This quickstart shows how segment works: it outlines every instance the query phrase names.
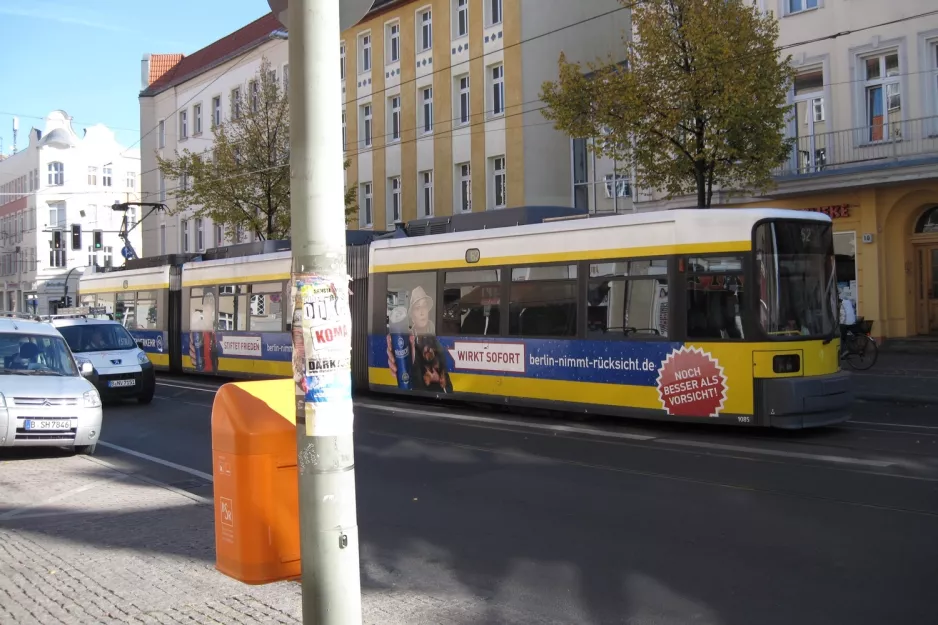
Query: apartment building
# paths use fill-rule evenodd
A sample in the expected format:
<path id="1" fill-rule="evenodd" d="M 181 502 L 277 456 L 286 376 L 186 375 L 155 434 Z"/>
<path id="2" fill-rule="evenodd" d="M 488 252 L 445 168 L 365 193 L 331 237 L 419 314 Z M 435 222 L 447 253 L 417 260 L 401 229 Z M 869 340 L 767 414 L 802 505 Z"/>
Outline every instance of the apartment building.
<path id="1" fill-rule="evenodd" d="M 268 14 L 191 54 L 145 54 L 142 59 L 141 90 L 139 95 L 141 134 L 141 181 L 145 201 L 165 203 L 171 210 L 157 214 L 141 224 L 144 246 L 150 256 L 180 253 L 196 253 L 212 247 L 249 240 L 250 233 L 227 232 L 221 224 L 193 216 L 193 209 L 172 215 L 176 208 L 174 191 L 182 181 L 164 178 L 158 170 L 157 157 L 170 158 L 177 152 L 207 153 L 211 151 L 213 140 L 212 128 L 229 120 L 236 114 L 232 109 L 232 94 L 246 89 L 266 57 L 278 80 L 287 81 L 289 76 L 287 34 L 273 14 Z"/>
<path id="2" fill-rule="evenodd" d="M 924 0 L 901 0 L 885 5 L 868 0 L 754 0 L 757 6 L 778 16 L 780 28 L 779 45 L 791 54 L 798 73 L 788 98 L 794 109 L 787 133 L 796 140 L 789 160 L 776 171 L 777 188 L 760 198 L 715 191 L 713 205 L 768 206 L 823 212 L 833 217 L 840 297 L 851 300 L 861 316 L 874 321 L 874 335 L 895 338 L 938 333 L 938 14 L 916 17 L 935 8 Z M 669 199 L 643 188 L 632 172 L 587 150 L 587 140 L 571 140 L 573 204 L 599 213 L 695 206 L 695 197 Z"/>
<path id="3" fill-rule="evenodd" d="M 111 209 L 115 202 L 139 201 L 140 152 L 119 145 L 112 131 L 103 125 L 89 126 L 80 137 L 66 112 L 59 110 L 49 113 L 42 129 L 31 128 L 27 148 L 0 160 L 0 310 L 46 314 L 55 311 L 66 292 L 75 300 L 80 273 L 96 268 L 122 265 L 124 244 L 118 236 L 124 214 Z M 130 241 L 138 253 L 142 254 L 139 228 L 131 232 Z M 130 209 L 127 214 L 130 224 L 137 224 L 140 209 Z"/>
<path id="4" fill-rule="evenodd" d="M 569 140 L 541 116 L 540 88 L 544 81 L 555 79 L 561 50 L 572 60 L 590 61 L 614 52 L 621 44 L 621 33 L 629 28 L 629 11 L 615 0 L 572 2 L 564 0 L 379 0 L 364 20 L 342 34 L 342 70 L 345 105 L 343 119 L 346 153 L 352 163 L 346 178 L 358 185 L 358 227 L 383 230 L 398 222 L 420 217 L 530 205 L 569 205 L 571 196 Z"/>

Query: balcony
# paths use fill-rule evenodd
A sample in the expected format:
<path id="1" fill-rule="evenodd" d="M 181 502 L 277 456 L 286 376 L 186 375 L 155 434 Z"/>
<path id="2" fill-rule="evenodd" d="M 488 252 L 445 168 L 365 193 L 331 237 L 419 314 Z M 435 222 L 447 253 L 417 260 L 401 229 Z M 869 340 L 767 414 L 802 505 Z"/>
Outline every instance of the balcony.
<path id="1" fill-rule="evenodd" d="M 845 176 L 852 174 L 863 174 L 864 182 L 873 183 L 882 182 L 875 173 L 893 177 L 897 168 L 925 168 L 921 177 L 936 177 L 936 171 L 933 165 L 938 162 L 938 116 L 900 121 L 885 121 L 876 125 L 812 135 L 797 137 L 789 161 L 774 171 L 777 182 L 784 183 L 824 179 L 825 184 L 833 183 L 829 176 Z"/>

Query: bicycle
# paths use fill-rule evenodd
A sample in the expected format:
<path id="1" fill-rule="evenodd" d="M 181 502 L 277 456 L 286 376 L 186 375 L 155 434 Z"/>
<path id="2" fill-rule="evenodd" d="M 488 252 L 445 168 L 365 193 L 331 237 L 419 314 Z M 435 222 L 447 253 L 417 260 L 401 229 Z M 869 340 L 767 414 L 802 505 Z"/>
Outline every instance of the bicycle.
<path id="1" fill-rule="evenodd" d="M 867 321 L 860 317 L 855 324 L 843 327 L 845 331 L 842 339 L 840 359 L 846 362 L 853 370 L 868 370 L 874 365 L 878 357 L 878 347 L 875 341 L 870 335 L 873 325 L 873 321 Z"/>

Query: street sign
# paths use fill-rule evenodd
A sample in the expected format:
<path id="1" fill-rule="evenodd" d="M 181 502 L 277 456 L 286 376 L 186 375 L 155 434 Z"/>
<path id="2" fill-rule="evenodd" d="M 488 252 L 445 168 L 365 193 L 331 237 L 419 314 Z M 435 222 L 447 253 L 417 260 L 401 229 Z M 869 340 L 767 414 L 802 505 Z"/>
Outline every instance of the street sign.
<path id="1" fill-rule="evenodd" d="M 345 30 L 353 26 L 361 20 L 375 4 L 375 0 L 338 0 L 340 3 L 340 30 Z M 289 29 L 288 17 L 288 13 L 287 9 L 289 0 L 268 0 L 268 3 L 273 13 L 284 26 Z"/>

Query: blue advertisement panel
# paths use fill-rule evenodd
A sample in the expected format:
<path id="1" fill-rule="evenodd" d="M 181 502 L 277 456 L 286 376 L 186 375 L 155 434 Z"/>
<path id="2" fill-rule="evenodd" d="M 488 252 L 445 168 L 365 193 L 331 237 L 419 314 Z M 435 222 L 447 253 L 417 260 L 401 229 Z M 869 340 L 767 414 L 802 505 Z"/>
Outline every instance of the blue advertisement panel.
<path id="1" fill-rule="evenodd" d="M 290 334 L 285 332 L 273 333 L 196 331 L 182 334 L 182 354 L 190 357 L 196 370 L 203 372 L 218 371 L 218 358 L 228 358 L 282 362 L 292 362 L 292 342 Z"/>
<path id="2" fill-rule="evenodd" d="M 440 372 L 465 373 L 582 382 L 620 384 L 639 386 L 656 386 L 660 367 L 670 353 L 683 345 L 675 342 L 520 339 L 490 339 L 447 337 L 432 337 L 432 342 L 423 342 L 424 337 L 394 335 L 395 343 L 389 360 L 389 342 L 387 336 L 370 336 L 370 366 L 395 370 L 400 384 L 420 388 L 425 369 L 438 367 Z M 403 370 L 409 367 L 410 371 L 407 382 Z"/>
<path id="3" fill-rule="evenodd" d="M 149 354 L 161 354 L 168 353 L 168 346 L 167 335 L 164 331 L 131 329 L 129 331 L 143 351 Z"/>

